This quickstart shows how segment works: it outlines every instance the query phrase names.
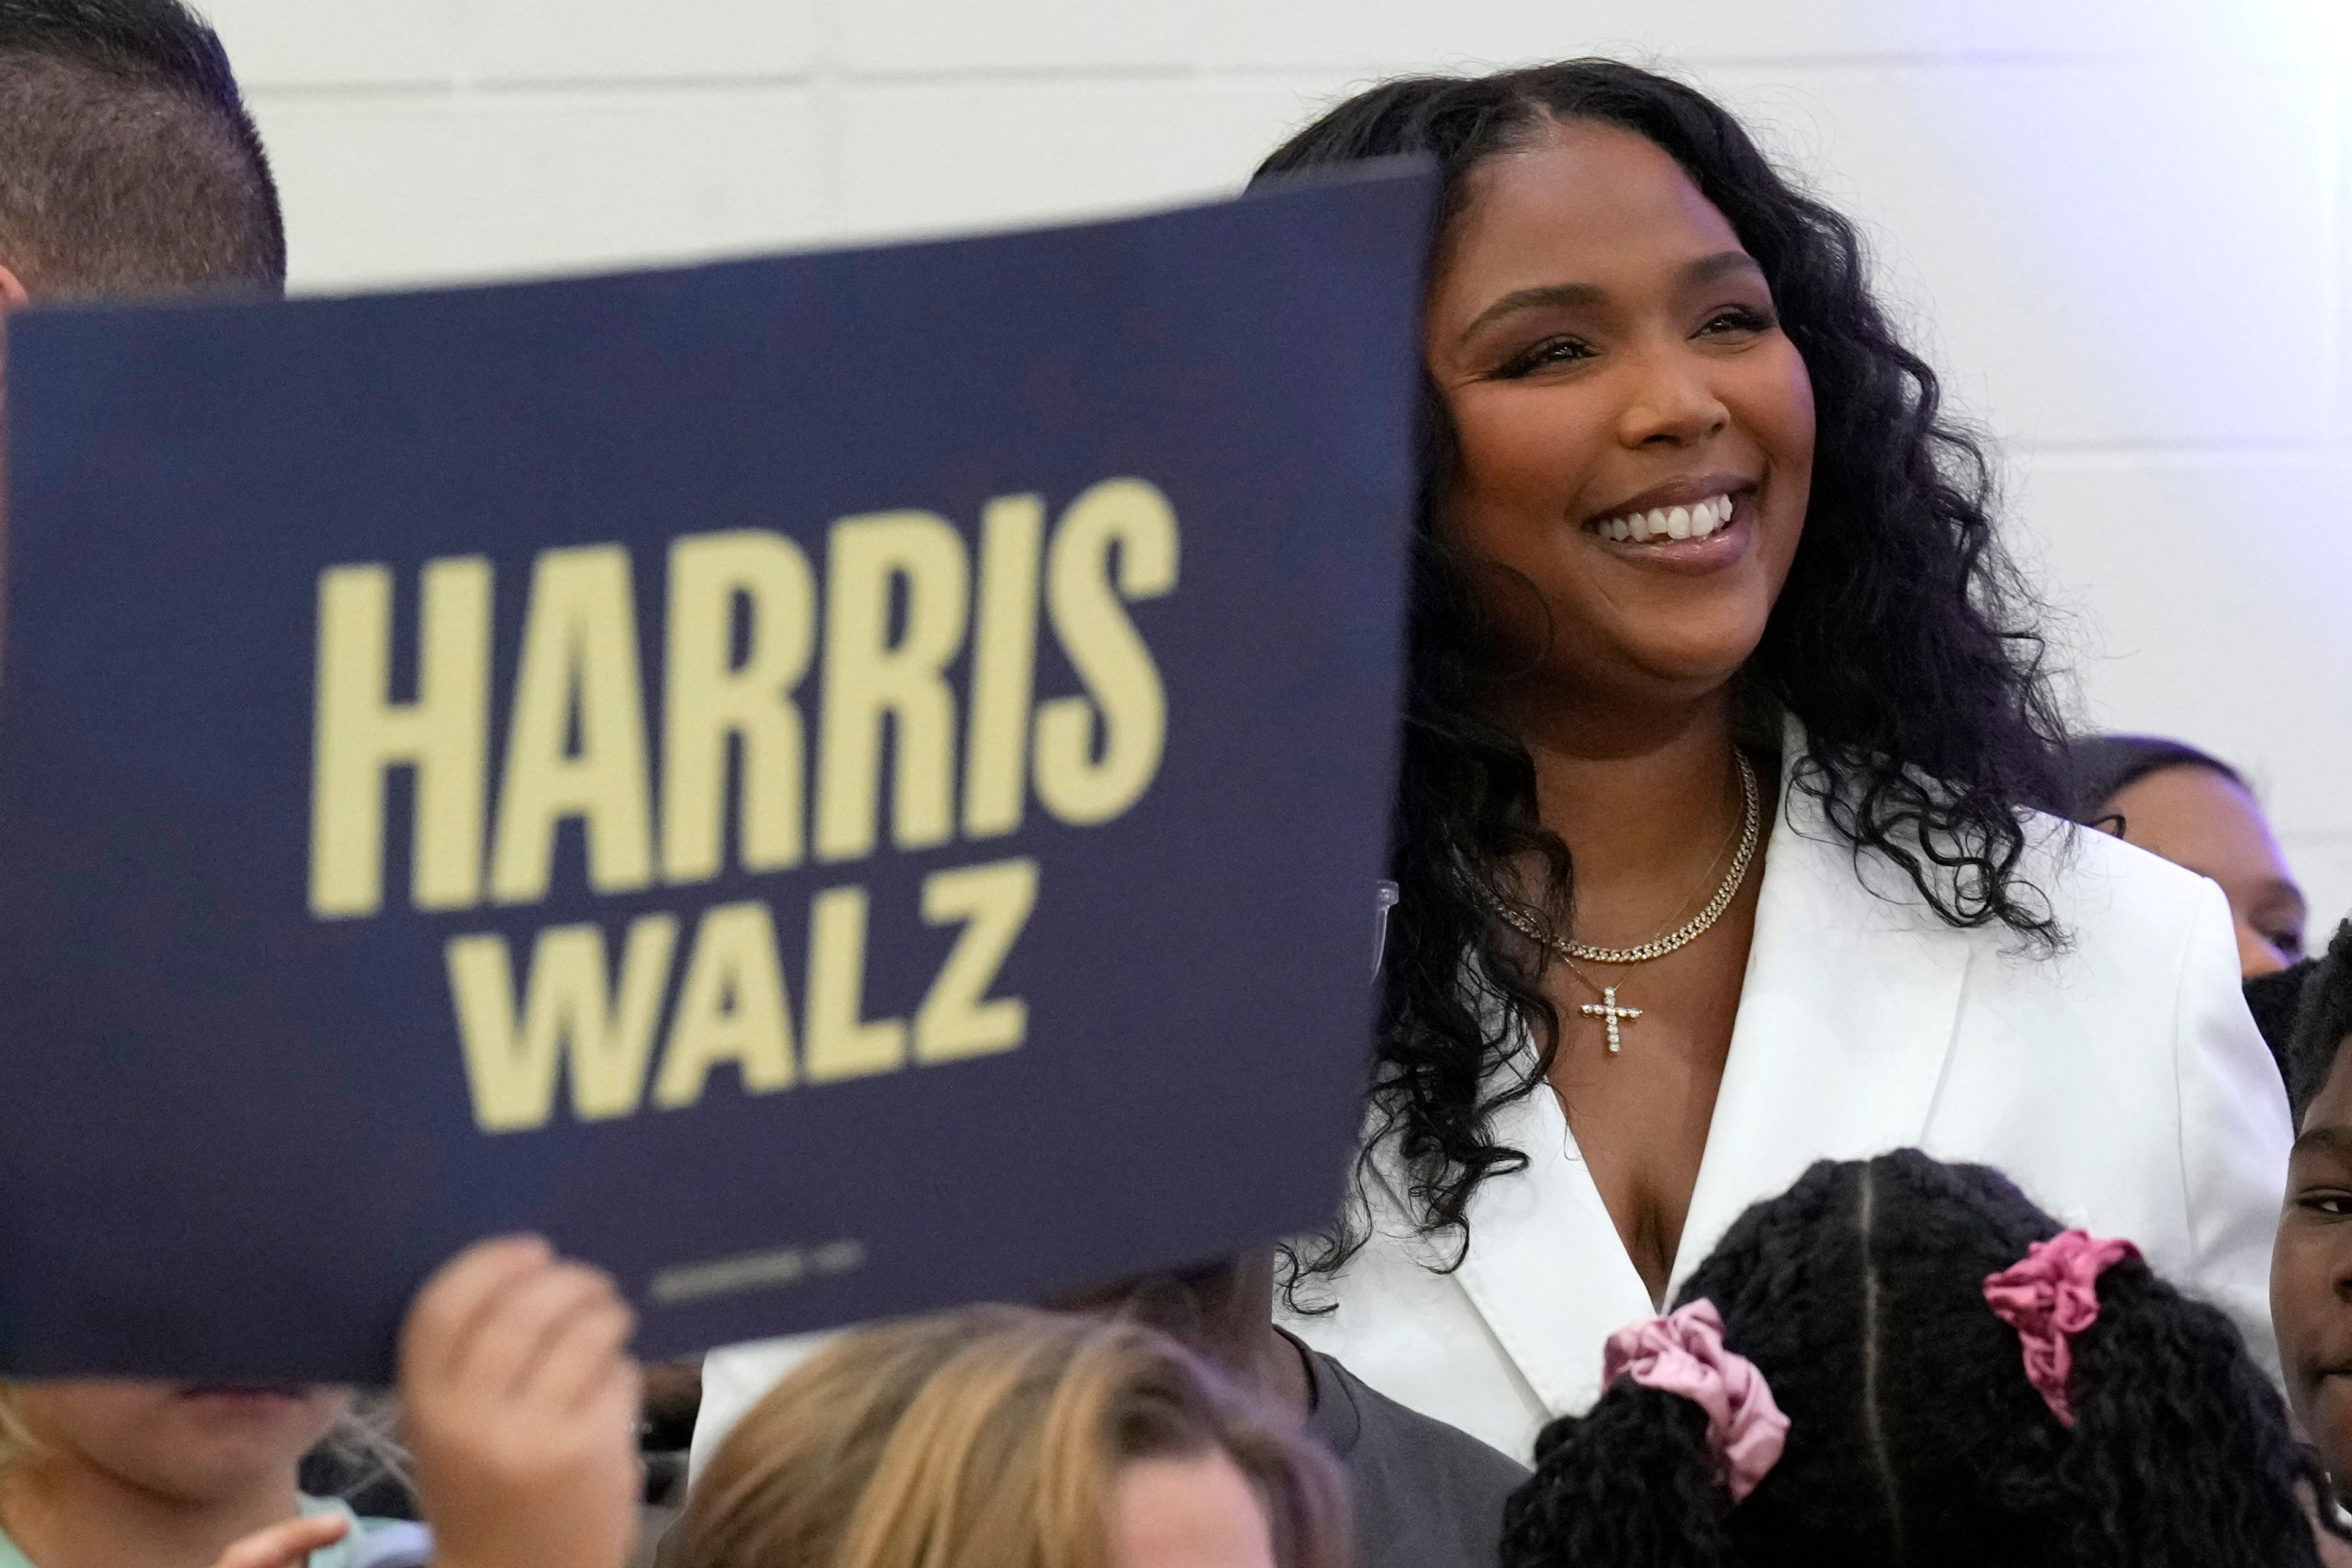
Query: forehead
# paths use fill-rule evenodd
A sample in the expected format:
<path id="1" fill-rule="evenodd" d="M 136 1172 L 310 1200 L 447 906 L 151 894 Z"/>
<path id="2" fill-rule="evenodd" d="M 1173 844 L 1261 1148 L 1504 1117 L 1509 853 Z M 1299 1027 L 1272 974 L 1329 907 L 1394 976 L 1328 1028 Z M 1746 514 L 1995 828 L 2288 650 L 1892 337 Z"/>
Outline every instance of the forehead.
<path id="1" fill-rule="evenodd" d="M 1531 286 L 1580 282 L 1607 284 L 1631 266 L 1652 269 L 1741 247 L 1730 224 L 1665 151 L 1634 132 L 1591 121 L 1549 124 L 1525 146 L 1487 159 L 1469 175 L 1466 205 L 1449 233 L 1439 288 L 1488 293 Z"/>
<path id="2" fill-rule="evenodd" d="M 2242 813 L 2252 809 L 2252 797 L 2242 787 L 2213 769 L 2201 763 L 2184 762 L 2163 766 L 2140 775 L 2116 792 L 2115 799 L 2136 798 L 2165 809 L 2215 810 Z"/>
<path id="3" fill-rule="evenodd" d="M 2337 1040 L 2326 1075 L 2305 1111 L 2298 1132 L 2324 1127 L 2352 1128 L 2352 1051 L 2346 1050 L 2347 1040 Z"/>
<path id="4" fill-rule="evenodd" d="M 2263 862 L 2283 861 L 2266 818 L 2250 793 L 2226 776 L 2200 764 L 2181 764 L 2163 768 L 2137 779 L 2112 796 L 2106 807 L 2125 816 L 2126 836 L 2136 840 L 2192 843 L 2231 857 Z"/>

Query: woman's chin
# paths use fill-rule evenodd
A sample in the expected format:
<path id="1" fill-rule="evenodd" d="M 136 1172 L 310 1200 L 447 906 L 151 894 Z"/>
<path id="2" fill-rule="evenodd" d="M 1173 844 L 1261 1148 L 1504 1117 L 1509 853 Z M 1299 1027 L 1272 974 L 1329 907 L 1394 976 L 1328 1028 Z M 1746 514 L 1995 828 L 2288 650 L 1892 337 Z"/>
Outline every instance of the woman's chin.
<path id="1" fill-rule="evenodd" d="M 1705 647 L 1653 642 L 1622 643 L 1605 649 L 1581 649 L 1581 656 L 1552 658 L 1528 684 L 1516 686 L 1510 695 L 1516 702 L 1550 702 L 1554 694 L 1573 696 L 1579 708 L 1588 713 L 1606 712 L 1612 728 L 1627 721 L 1644 728 L 1665 710 L 1695 707 L 1723 697 L 1732 689 L 1756 644 L 1751 641 Z"/>
<path id="2" fill-rule="evenodd" d="M 1604 668 L 1589 672 L 1633 700 L 1688 702 L 1707 697 L 1729 688 L 1755 654 L 1764 636 L 1764 617 L 1746 605 L 1717 607 L 1717 613 L 1662 614 L 1620 625 L 1610 647 L 1593 663 Z"/>
<path id="3" fill-rule="evenodd" d="M 1562 683 L 1589 700 L 1601 694 L 1643 706 L 1703 698 L 1732 682 L 1761 646 L 1780 579 L 1753 552 L 1736 569 L 1698 574 L 1640 573 L 1612 582 L 1598 570 L 1544 583 L 1524 575 L 1509 585 L 1515 592 L 1490 599 L 1490 613 L 1507 628 L 1505 640 L 1543 684 Z M 1541 595 L 1541 608 L 1529 605 L 1528 583 Z"/>

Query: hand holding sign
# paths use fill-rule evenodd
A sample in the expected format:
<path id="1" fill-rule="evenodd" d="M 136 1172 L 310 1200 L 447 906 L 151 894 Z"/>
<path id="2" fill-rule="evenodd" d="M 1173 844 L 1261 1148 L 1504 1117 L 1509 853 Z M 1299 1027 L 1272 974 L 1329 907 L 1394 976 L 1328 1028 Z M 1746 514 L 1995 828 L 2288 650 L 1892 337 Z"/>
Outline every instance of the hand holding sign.
<path id="1" fill-rule="evenodd" d="M 625 1347 L 635 1319 L 607 1277 L 592 1268 L 562 1261 L 537 1237 L 511 1237 L 478 1244 L 443 1268 L 420 1293 L 404 1331 L 400 1354 L 404 1426 L 414 1458 L 420 1501 L 436 1537 L 435 1568 L 514 1568 L 544 1563 L 577 1568 L 618 1568 L 635 1537 L 641 1474 L 634 1440 L 641 1377 Z"/>

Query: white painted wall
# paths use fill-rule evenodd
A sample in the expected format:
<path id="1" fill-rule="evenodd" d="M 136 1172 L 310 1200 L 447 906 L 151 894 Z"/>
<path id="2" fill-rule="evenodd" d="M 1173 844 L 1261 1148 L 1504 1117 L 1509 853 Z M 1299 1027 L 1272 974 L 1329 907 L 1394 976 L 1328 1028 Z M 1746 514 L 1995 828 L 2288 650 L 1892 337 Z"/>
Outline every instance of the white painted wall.
<path id="1" fill-rule="evenodd" d="M 2263 789 L 2324 920 L 2352 906 L 2352 414 L 2345 400 L 2347 131 L 2341 105 L 2352 59 L 2352 0 L 1197 0 L 1181 5 L 1014 0 L 209 0 L 257 110 L 287 194 L 297 287 L 310 290 L 510 276 L 1116 211 L 1234 188 L 1262 153 L 1336 93 L 1390 73 L 1608 51 L 1683 71 L 1728 96 L 1776 148 L 1870 227 L 1889 281 L 1958 396 L 1999 436 L 2011 462 L 2012 538 L 2070 620 L 2068 649 L 2096 721 L 2179 733 L 2244 764 Z"/>

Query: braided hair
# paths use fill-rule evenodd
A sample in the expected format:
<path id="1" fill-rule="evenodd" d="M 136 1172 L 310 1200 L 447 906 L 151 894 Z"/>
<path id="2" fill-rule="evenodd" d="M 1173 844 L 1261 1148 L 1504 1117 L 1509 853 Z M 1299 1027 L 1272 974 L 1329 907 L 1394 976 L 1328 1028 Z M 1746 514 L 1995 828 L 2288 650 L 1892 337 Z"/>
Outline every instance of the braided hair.
<path id="1" fill-rule="evenodd" d="M 2061 1228 L 1990 1168 L 1947 1165 L 1906 1150 L 1863 1163 L 1819 1163 L 1787 1194 L 1750 1208 L 1687 1283 L 1679 1300 L 1712 1300 L 1725 1320 L 1727 1343 L 1760 1368 L 1790 1424 L 1781 1459 L 1737 1508 L 1713 1471 L 1704 1411 L 1687 1399 L 1620 1378 L 1586 1415 L 1553 1422 L 1537 1443 L 1537 1471 L 1507 1508 L 1502 1568 L 1698 1568 L 1702 1565 L 2046 1565 L 2065 1568 L 2315 1565 L 2321 1560 L 2298 1489 L 2328 1495 L 2315 1459 L 2293 1438 L 2283 1402 L 2221 1311 L 2186 1297 L 2134 1258 L 2104 1272 L 2097 1322 L 2074 1339 L 2073 1429 L 2063 1426 L 2025 1376 L 2020 1336 L 1987 1306 L 1982 1283 Z"/>

